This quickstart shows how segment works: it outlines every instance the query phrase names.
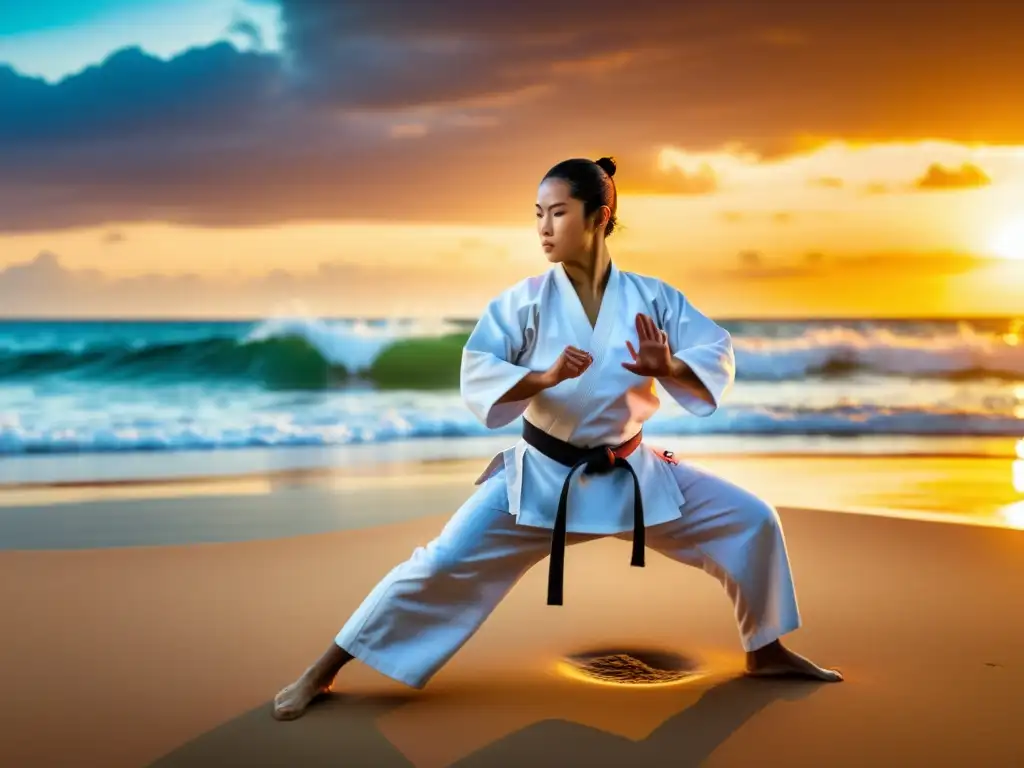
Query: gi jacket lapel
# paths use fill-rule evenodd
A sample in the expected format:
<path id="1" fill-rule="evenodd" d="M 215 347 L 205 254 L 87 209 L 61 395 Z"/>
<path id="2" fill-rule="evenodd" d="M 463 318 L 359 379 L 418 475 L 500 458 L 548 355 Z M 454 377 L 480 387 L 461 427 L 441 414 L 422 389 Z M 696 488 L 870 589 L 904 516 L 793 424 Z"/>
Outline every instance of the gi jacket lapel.
<path id="1" fill-rule="evenodd" d="M 602 370 L 607 366 L 609 359 L 608 341 L 612 330 L 617 325 L 621 287 L 621 277 L 618 269 L 612 263 L 595 326 L 591 326 L 579 297 L 561 265 L 556 265 L 553 271 L 560 306 L 575 337 L 575 345 L 593 354 L 594 361 L 590 368 L 580 377 L 561 383 L 562 395 L 568 403 L 575 401 L 574 407 L 567 408 L 549 427 L 548 431 L 559 439 L 570 440 L 586 410 L 586 402 L 603 375 Z"/>
<path id="2" fill-rule="evenodd" d="M 554 278 L 560 306 L 564 312 L 576 338 L 576 346 L 592 353 L 595 357 L 606 347 L 609 330 L 614 323 L 618 302 L 620 275 L 615 265 L 611 264 L 609 276 L 595 325 L 592 327 L 577 293 L 562 265 L 558 264 L 553 269 Z"/>

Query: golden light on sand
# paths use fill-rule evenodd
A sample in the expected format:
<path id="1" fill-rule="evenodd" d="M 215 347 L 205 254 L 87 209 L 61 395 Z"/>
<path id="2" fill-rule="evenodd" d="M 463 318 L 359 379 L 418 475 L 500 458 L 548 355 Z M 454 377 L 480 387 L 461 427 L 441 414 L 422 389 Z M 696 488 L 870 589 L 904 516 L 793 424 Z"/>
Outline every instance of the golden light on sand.
<path id="1" fill-rule="evenodd" d="M 1003 226 L 995 235 L 992 241 L 992 250 L 995 255 L 1005 259 L 1024 260 L 1024 214 Z"/>
<path id="2" fill-rule="evenodd" d="M 574 681 L 588 684 L 625 690 L 633 689 L 638 690 L 648 690 L 652 688 L 680 687 L 694 683 L 707 677 L 707 673 L 696 673 L 672 680 L 660 682 L 624 683 L 610 680 L 606 680 L 591 676 L 572 663 L 561 661 L 556 666 L 556 670 L 561 676 Z"/>
<path id="3" fill-rule="evenodd" d="M 668 653 L 636 651 L 614 650 L 566 657 L 556 664 L 556 669 L 559 674 L 572 680 L 590 684 L 628 689 L 647 689 L 682 685 L 707 677 L 708 673 L 690 660 Z"/>
<path id="4" fill-rule="evenodd" d="M 1024 500 L 1007 506 L 1000 510 L 1003 517 L 1009 526 L 1017 529 L 1024 530 Z"/>

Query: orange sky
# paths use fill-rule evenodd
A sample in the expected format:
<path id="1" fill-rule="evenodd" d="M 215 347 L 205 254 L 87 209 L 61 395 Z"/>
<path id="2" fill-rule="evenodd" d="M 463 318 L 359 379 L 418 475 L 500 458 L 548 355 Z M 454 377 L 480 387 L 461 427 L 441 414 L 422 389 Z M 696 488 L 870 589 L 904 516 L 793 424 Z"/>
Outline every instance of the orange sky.
<path id="1" fill-rule="evenodd" d="M 547 267 L 531 227 L 535 184 L 551 164 L 567 156 L 616 155 L 622 228 L 608 243 L 621 266 L 669 279 L 711 314 L 730 317 L 1009 314 L 1024 312 L 1024 102 L 1004 98 L 1024 60 L 1008 20 L 986 11 L 986 4 L 931 3 L 929 13 L 840 2 L 823 9 L 786 1 L 752 11 L 740 2 L 695 3 L 684 11 L 653 2 L 561 4 L 538 17 L 450 0 L 389 11 L 366 1 L 339 8 L 279 0 L 275 49 L 205 44 L 159 58 L 124 49 L 84 72 L 46 81 L 0 65 L 0 99 L 16 108 L 0 115 L 0 312 L 6 315 L 262 315 L 279 312 L 343 315 L 471 315 L 509 282 Z"/>

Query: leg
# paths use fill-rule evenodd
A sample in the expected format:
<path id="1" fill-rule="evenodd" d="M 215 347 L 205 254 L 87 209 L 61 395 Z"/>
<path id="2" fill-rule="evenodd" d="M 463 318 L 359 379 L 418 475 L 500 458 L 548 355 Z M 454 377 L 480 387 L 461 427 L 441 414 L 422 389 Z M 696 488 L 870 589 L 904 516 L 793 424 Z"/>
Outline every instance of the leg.
<path id="1" fill-rule="evenodd" d="M 801 623 L 783 530 L 776 509 L 743 488 L 682 462 L 672 468 L 686 500 L 681 519 L 648 529 L 648 545 L 672 559 L 701 568 L 719 580 L 732 600 L 750 674 L 758 676 L 794 674 L 832 682 L 843 679 L 838 672 L 821 668 L 785 648 L 779 640 L 782 636 L 799 628 Z"/>
<path id="2" fill-rule="evenodd" d="M 383 674 L 412 687 L 420 688 L 467 642 L 526 571 L 549 554 L 551 531 L 519 525 L 509 513 L 503 475 L 484 483 L 446 525 L 437 538 L 414 551 L 410 559 L 397 566 L 381 580 L 338 633 L 330 649 L 297 682 L 282 691 L 275 702 L 275 716 L 285 720 L 299 717 L 317 693 L 329 686 L 340 667 L 355 657 Z"/>

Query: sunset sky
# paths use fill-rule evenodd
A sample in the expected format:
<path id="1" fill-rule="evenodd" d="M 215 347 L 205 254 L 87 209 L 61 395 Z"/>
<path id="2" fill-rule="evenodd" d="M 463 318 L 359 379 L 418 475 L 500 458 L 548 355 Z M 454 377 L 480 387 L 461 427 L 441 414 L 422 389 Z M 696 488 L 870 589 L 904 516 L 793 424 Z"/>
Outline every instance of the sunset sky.
<path id="1" fill-rule="evenodd" d="M 719 317 L 970 315 L 1024 313 L 1024 100 L 1022 94 L 1024 6 L 1004 0 L 909 2 L 703 1 L 673 4 L 660 0 L 488 3 L 454 0 L 40 0 L 0 8 L 0 315 L 187 315 L 246 316 L 302 312 L 324 315 L 471 315 L 511 281 L 547 268 L 533 226 L 536 184 L 550 165 L 566 157 L 616 155 L 622 226 L 608 243 L 620 266 L 670 280 L 704 310 Z"/>

